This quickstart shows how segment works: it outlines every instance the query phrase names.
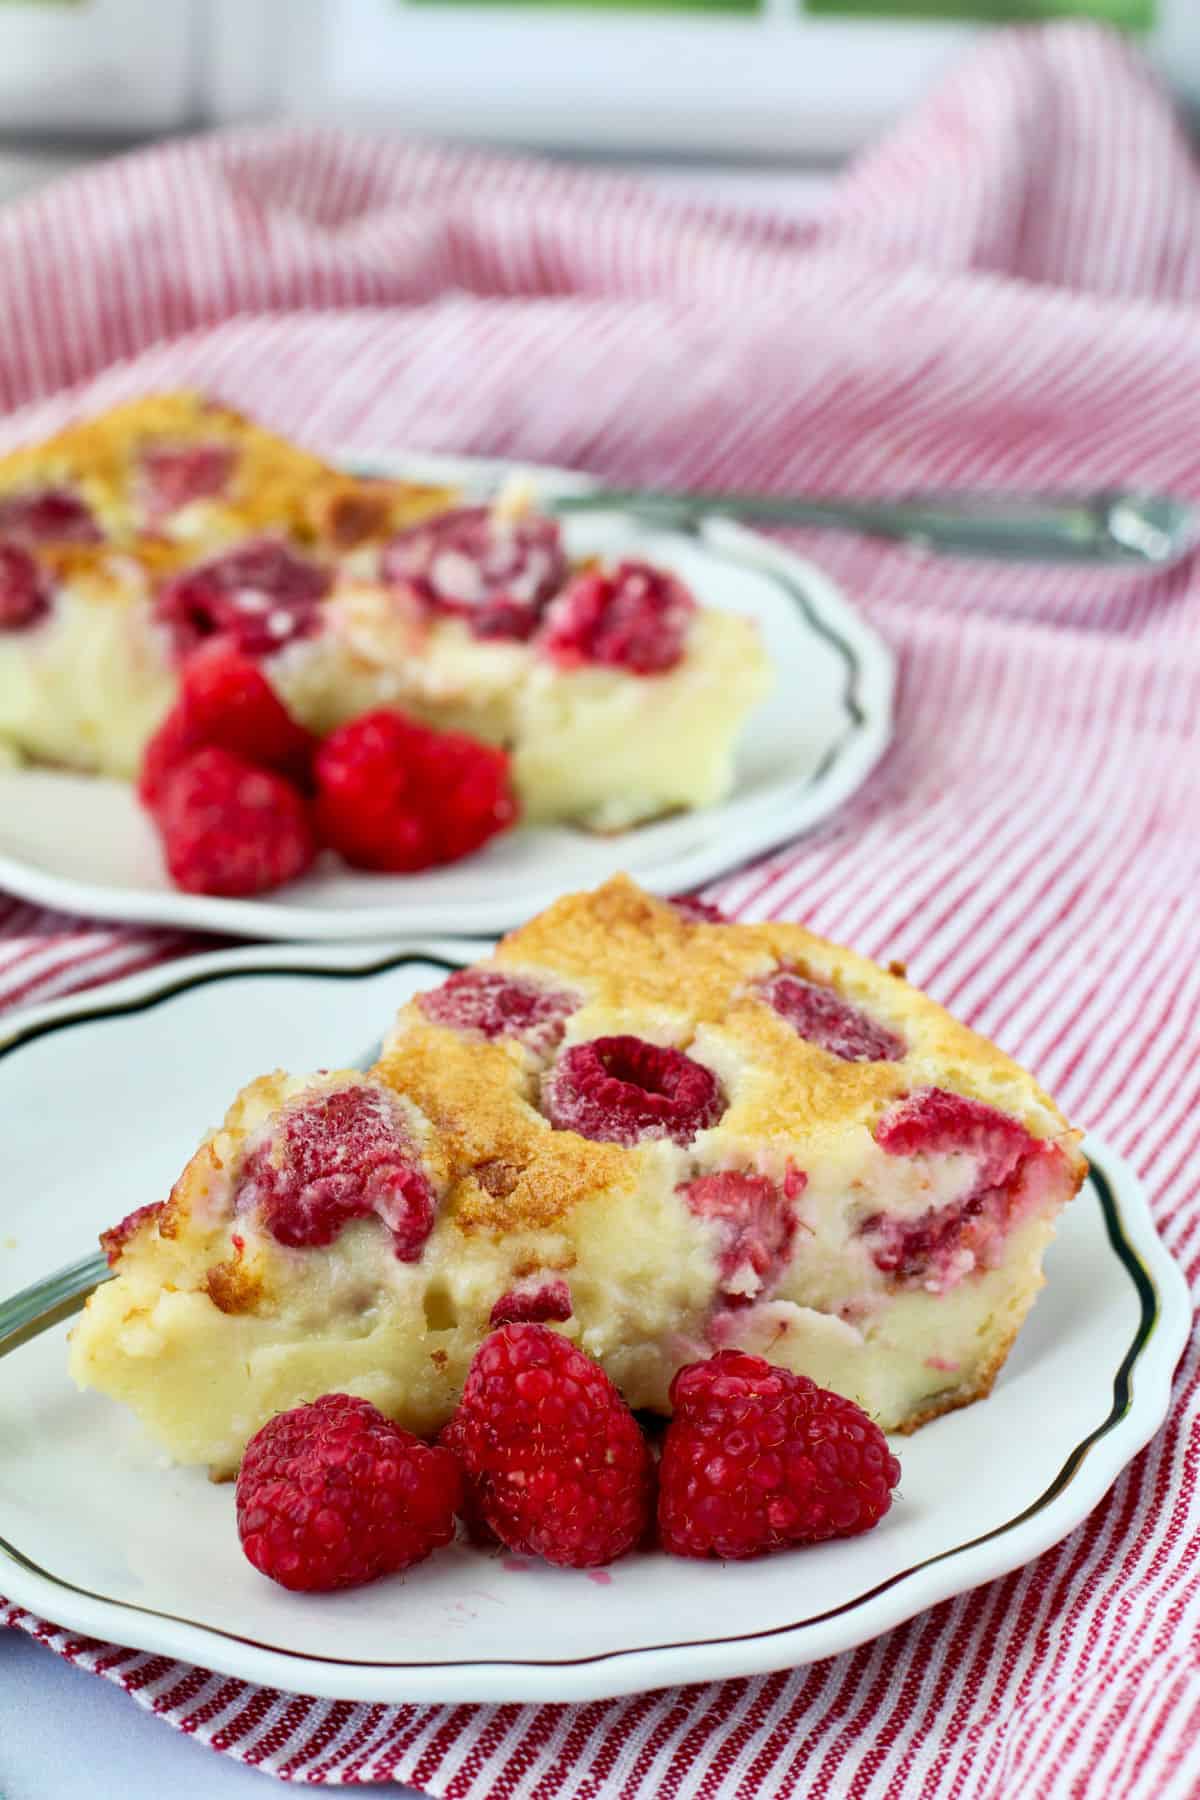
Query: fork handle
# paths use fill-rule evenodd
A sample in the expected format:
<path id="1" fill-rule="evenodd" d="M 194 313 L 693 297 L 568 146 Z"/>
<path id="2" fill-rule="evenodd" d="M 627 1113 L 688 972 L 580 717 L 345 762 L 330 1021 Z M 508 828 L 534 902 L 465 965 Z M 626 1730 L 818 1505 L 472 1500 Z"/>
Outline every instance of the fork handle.
<path id="1" fill-rule="evenodd" d="M 824 499 L 790 496 L 587 489 L 552 495 L 550 509 L 565 514 L 618 509 L 670 528 L 688 527 L 716 515 L 768 524 L 834 528 L 908 542 L 924 549 L 1012 562 L 1038 561 L 1108 565 L 1167 566 L 1196 544 L 1196 512 L 1185 502 L 1169 496 L 1117 491 L 1087 495 L 1036 495 L 920 494 L 889 501 Z"/>
<path id="2" fill-rule="evenodd" d="M 99 1251 L 42 1280 L 0 1303 L 0 1357 L 16 1348 L 44 1330 L 79 1311 L 89 1296 L 110 1273 L 106 1257 Z"/>

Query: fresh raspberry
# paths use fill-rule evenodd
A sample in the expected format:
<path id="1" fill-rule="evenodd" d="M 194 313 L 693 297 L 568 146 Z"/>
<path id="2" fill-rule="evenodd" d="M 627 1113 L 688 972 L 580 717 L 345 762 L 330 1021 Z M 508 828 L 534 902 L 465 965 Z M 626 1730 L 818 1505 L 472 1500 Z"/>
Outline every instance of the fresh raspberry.
<path id="1" fill-rule="evenodd" d="M 147 1221 L 160 1215 L 165 1203 L 161 1201 L 144 1205 L 127 1214 L 117 1225 L 102 1232 L 98 1239 L 110 1267 L 115 1266 L 129 1241 Z"/>
<path id="2" fill-rule="evenodd" d="M 35 625 L 49 613 L 50 596 L 40 571 L 28 551 L 13 543 L 0 543 L 0 632 L 23 630 Z"/>
<path id="3" fill-rule="evenodd" d="M 243 545 L 175 576 L 162 587 L 155 602 L 155 617 L 171 632 L 177 656 L 182 660 L 212 636 L 227 636 L 247 657 L 271 656 L 289 643 L 314 635 L 320 626 L 320 603 L 331 587 L 331 574 L 279 541 L 264 539 Z"/>
<path id="4" fill-rule="evenodd" d="M 741 1559 L 789 1546 L 854 1535 L 875 1526 L 888 1510 L 901 1470 L 881 1431 L 854 1402 L 819 1387 L 809 1379 L 734 1349 L 679 1370 L 669 1391 L 673 1412 L 662 1453 L 658 1513 L 660 1543 L 671 1555 Z"/>
<path id="5" fill-rule="evenodd" d="M 565 1021 L 580 1003 L 576 996 L 500 970 L 469 968 L 454 972 L 439 988 L 417 996 L 417 1004 L 433 1023 L 464 1031 L 478 1031 L 485 1039 L 516 1038 L 532 1050 L 545 1052 L 553 1049 L 562 1038 Z"/>
<path id="6" fill-rule="evenodd" d="M 941 1089 L 928 1089 L 896 1103 L 883 1118 L 873 1134 L 883 1149 L 891 1155 L 962 1154 L 976 1158 L 975 1179 L 962 1198 L 909 1218 L 875 1212 L 859 1225 L 860 1235 L 871 1240 L 870 1251 L 876 1267 L 902 1285 L 919 1286 L 934 1293 L 946 1293 L 977 1268 L 989 1266 L 1013 1219 L 1029 1159 L 1054 1152 L 1037 1141 L 1016 1120 L 987 1105 Z"/>
<path id="7" fill-rule="evenodd" d="M 669 903 L 688 923 L 702 923 L 725 924 L 730 922 L 728 917 L 715 906 L 692 895 L 674 895 L 669 898 Z"/>
<path id="8" fill-rule="evenodd" d="M 950 1291 L 978 1267 L 987 1264 L 992 1249 L 1007 1229 L 1009 1210 L 1003 1188 L 970 1193 L 964 1200 L 928 1210 L 912 1219 L 879 1212 L 868 1216 L 858 1228 L 860 1235 L 868 1240 L 874 1266 L 901 1286 L 918 1287 L 939 1295 Z"/>
<path id="9" fill-rule="evenodd" d="M 178 699 L 144 746 L 137 781 L 137 794 L 143 806 L 152 813 L 157 809 L 170 778 L 180 765 L 205 744 L 194 731 L 185 707 Z"/>
<path id="10" fill-rule="evenodd" d="M 194 652 L 183 666 L 179 698 L 143 752 L 138 791 L 143 804 L 152 809 L 157 804 L 170 772 L 194 750 L 211 745 L 278 772 L 303 789 L 310 783 L 315 742 L 291 717 L 259 669 L 224 639 L 216 639 Z"/>
<path id="11" fill-rule="evenodd" d="M 0 534 L 28 543 L 59 543 L 92 544 L 101 542 L 103 535 L 87 505 L 69 490 L 45 489 L 0 499 Z"/>
<path id="12" fill-rule="evenodd" d="M 149 522 L 159 522 L 194 500 L 218 497 L 225 492 L 234 469 L 236 453 L 232 445 L 216 441 L 175 445 L 165 443 L 149 446 L 142 452 L 141 465 L 145 510 Z"/>
<path id="13" fill-rule="evenodd" d="M 527 640 L 538 626 L 544 607 L 566 580 L 567 566 L 557 521 L 536 514 L 509 518 L 483 506 L 453 510 L 400 532 L 384 550 L 381 567 L 385 581 L 409 589 L 431 612 L 463 617 L 476 637 Z"/>
<path id="14" fill-rule="evenodd" d="M 464 1466 L 483 1517 L 507 1548 L 566 1566 L 587 1567 L 614 1561 L 642 1540 L 652 1508 L 652 1459 L 635 1419 L 604 1371 L 564 1338 L 540 1324 L 507 1324 L 487 1338 L 472 1362 L 454 1427 Z"/>
<path id="15" fill-rule="evenodd" d="M 534 1277 L 506 1291 L 492 1306 L 489 1324 L 494 1328 L 510 1323 L 527 1323 L 562 1322 L 572 1317 L 573 1308 L 570 1288 L 563 1278 Z"/>
<path id="16" fill-rule="evenodd" d="M 459 733 L 435 731 L 383 708 L 356 718 L 331 734 L 321 746 L 316 759 L 317 817 L 321 834 L 352 866 L 400 873 L 452 862 L 475 850 L 515 821 L 518 810 L 510 781 L 508 754 Z"/>
<path id="17" fill-rule="evenodd" d="M 236 1486 L 237 1527 L 243 1550 L 256 1569 L 290 1591 L 325 1592 L 356 1586 L 409 1568 L 452 1540 L 462 1491 L 461 1471 L 452 1452 L 430 1446 L 394 1424 L 365 1399 L 333 1393 L 275 1416 L 254 1435 L 246 1447 Z"/>
<path id="18" fill-rule="evenodd" d="M 583 1137 L 630 1146 L 647 1138 L 668 1138 L 686 1147 L 699 1132 L 715 1124 L 725 1105 L 719 1083 L 709 1070 L 677 1049 L 659 1046 L 630 1035 L 597 1038 L 570 1048 L 543 1081 L 543 1098 L 546 1114 L 555 1128 L 574 1131 Z"/>
<path id="19" fill-rule="evenodd" d="M 770 1291 L 777 1283 L 790 1258 L 797 1222 L 791 1200 L 805 1185 L 805 1176 L 797 1171 L 788 1195 L 762 1176 L 728 1171 L 697 1178 L 678 1189 L 693 1215 L 717 1222 L 721 1231 L 720 1286 L 733 1302 L 750 1301 Z"/>
<path id="20" fill-rule="evenodd" d="M 1037 1142 L 1019 1121 L 986 1104 L 943 1089 L 929 1088 L 904 1098 L 889 1109 L 875 1129 L 874 1138 L 888 1154 L 905 1156 L 967 1152 L 980 1157 L 980 1174 L 990 1186 L 1008 1178 L 1022 1157 L 1037 1148 Z"/>
<path id="21" fill-rule="evenodd" d="M 484 1515 L 477 1485 L 463 1474 L 461 1499 L 458 1510 L 470 1541 L 482 1548 L 495 1547 L 499 1541 Z M 436 1442 L 454 1456 L 462 1471 L 465 1466 L 465 1428 L 459 1414 L 455 1413 L 437 1435 Z"/>
<path id="22" fill-rule="evenodd" d="M 175 885 L 188 892 L 237 897 L 265 892 L 298 878 L 312 863 L 317 849 L 305 799 L 286 779 L 219 748 L 206 747 L 192 753 L 172 770 L 159 793 L 154 816 L 161 837 L 168 870 Z"/>
<path id="23" fill-rule="evenodd" d="M 329 1245 L 352 1219 L 377 1216 L 390 1231 L 397 1260 L 418 1261 L 435 1220 L 436 1197 L 395 1096 L 377 1086 L 357 1083 L 305 1098 L 281 1110 L 267 1139 L 245 1157 L 235 1199 L 237 1212 L 257 1211 L 264 1226 L 279 1243 L 299 1248 Z"/>
<path id="24" fill-rule="evenodd" d="M 907 1048 L 902 1039 L 841 997 L 835 990 L 788 971 L 781 971 L 762 982 L 760 990 L 765 1000 L 802 1037 L 845 1061 L 901 1060 Z"/>
<path id="25" fill-rule="evenodd" d="M 588 571 L 577 576 L 549 609 L 540 646 L 565 668 L 591 663 L 615 667 L 640 676 L 667 673 L 682 660 L 686 635 L 697 604 L 687 588 L 670 573 L 639 562 L 622 562 L 612 571 Z"/>

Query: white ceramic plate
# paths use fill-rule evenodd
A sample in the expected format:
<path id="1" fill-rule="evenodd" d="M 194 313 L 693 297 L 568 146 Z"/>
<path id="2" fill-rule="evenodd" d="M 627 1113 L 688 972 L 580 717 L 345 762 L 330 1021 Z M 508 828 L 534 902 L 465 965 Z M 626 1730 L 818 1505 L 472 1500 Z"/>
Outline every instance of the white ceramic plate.
<path id="1" fill-rule="evenodd" d="M 66 1374 L 63 1326 L 0 1359 L 0 1592 L 69 1628 L 287 1689 L 372 1701 L 572 1701 L 806 1663 L 858 1644 L 938 1601 L 1014 1568 L 1057 1541 L 1086 1515 L 1161 1421 L 1191 1316 L 1184 1282 L 1157 1239 L 1137 1179 L 1109 1150 L 1093 1143 L 1094 1176 L 1067 1215 L 1049 1261 L 1049 1282 L 992 1397 L 899 1443 L 904 1472 L 898 1500 L 878 1529 L 862 1538 L 741 1565 L 703 1565 L 645 1553 L 588 1575 L 455 1545 L 404 1577 L 341 1596 L 292 1597 L 258 1576 L 242 1558 L 234 1529 L 232 1487 L 210 1485 L 202 1471 L 167 1468 L 116 1404 L 75 1391 Z M 368 961 L 363 949 L 245 950 L 197 959 L 31 1015 L 0 1036 L 0 1105 L 5 1147 L 0 1293 L 12 1292 L 87 1250 L 100 1228 L 167 1190 L 205 1124 L 218 1118 L 240 1082 L 280 1062 L 298 1070 L 360 1059 L 402 1000 L 471 952 L 444 944 Z"/>
<path id="2" fill-rule="evenodd" d="M 266 899 L 234 900 L 180 894 L 166 877 L 153 831 L 126 784 L 41 770 L 0 773 L 0 885 L 34 902 L 98 917 L 282 939 L 340 939 L 436 932 L 499 932 L 528 917 L 565 889 L 592 886 L 623 868 L 656 892 L 682 891 L 714 878 L 827 816 L 860 785 L 890 740 L 893 667 L 888 650 L 825 575 L 761 537 L 714 519 L 693 535 L 650 529 L 621 514 L 571 518 L 564 527 L 571 554 L 641 554 L 679 572 L 703 603 L 756 617 L 777 673 L 775 689 L 749 722 L 739 750 L 735 789 L 727 803 L 601 838 L 568 827 L 520 828 L 457 865 L 410 876 L 363 875 L 326 859 L 307 878 Z M 514 470 L 506 465 L 457 459 L 358 457 L 354 466 L 459 485 L 483 495 Z M 588 486 L 579 476 L 540 469 L 535 478 L 544 491 Z"/>

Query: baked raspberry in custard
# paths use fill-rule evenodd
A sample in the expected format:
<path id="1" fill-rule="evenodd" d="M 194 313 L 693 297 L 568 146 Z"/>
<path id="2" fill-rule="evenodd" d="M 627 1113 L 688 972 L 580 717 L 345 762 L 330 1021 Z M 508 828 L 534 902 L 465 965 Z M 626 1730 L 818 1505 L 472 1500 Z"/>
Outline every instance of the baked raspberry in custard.
<path id="1" fill-rule="evenodd" d="M 364 1396 L 409 1430 L 430 1434 L 450 1417 L 475 1349 L 497 1321 L 547 1320 L 599 1360 L 633 1407 L 665 1410 L 675 1371 L 716 1349 L 745 1348 L 854 1399 L 887 1429 L 906 1430 L 988 1393 L 1041 1283 L 1041 1260 L 1057 1215 L 1085 1174 L 1076 1135 L 1027 1073 L 898 977 L 791 924 L 725 924 L 650 896 L 623 877 L 552 905 L 471 970 L 454 973 L 404 1006 L 370 1074 L 268 1075 L 242 1092 L 160 1209 L 131 1193 L 132 1219 L 106 1237 L 116 1276 L 95 1292 L 71 1341 L 75 1379 L 129 1403 L 178 1460 L 234 1470 L 247 1437 L 273 1413 L 334 1389 Z M 785 979 L 809 997 L 779 1004 Z"/>
<path id="2" fill-rule="evenodd" d="M 753 621 L 704 607 L 675 575 L 635 561 L 572 568 L 560 525 L 514 489 L 489 506 L 462 504 L 450 490 L 352 476 L 198 395 L 151 396 L 0 460 L 0 749 L 35 760 L 129 779 L 173 702 L 185 660 L 215 639 L 253 659 L 299 724 L 320 736 L 375 708 L 398 709 L 433 729 L 463 733 L 508 751 L 522 815 L 531 822 L 567 820 L 605 831 L 723 798 L 732 783 L 734 743 L 746 716 L 769 685 L 769 668 Z"/>

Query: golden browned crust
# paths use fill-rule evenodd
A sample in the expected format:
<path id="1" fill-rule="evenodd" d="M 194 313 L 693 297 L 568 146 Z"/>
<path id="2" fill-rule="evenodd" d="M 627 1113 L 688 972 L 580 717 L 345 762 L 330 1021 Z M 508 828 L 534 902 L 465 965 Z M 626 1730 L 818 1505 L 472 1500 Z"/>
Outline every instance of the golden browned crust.
<path id="1" fill-rule="evenodd" d="M 446 1159 L 449 1187 L 443 1210 L 461 1231 L 505 1232 L 550 1226 L 582 1198 L 603 1192 L 616 1193 L 637 1183 L 637 1153 L 552 1130 L 533 1105 L 529 1073 L 519 1054 L 500 1044 L 483 1044 L 429 1024 L 415 1007 L 410 1011 L 414 1028 L 393 1038 L 373 1074 L 412 1100 L 431 1123 Z"/>
<path id="2" fill-rule="evenodd" d="M 924 1086 L 946 1086 L 1017 1116 L 1035 1138 L 1055 1140 L 1083 1178 L 1077 1138 L 1050 1100 L 1018 1065 L 895 974 L 791 924 L 731 925 L 689 921 L 673 905 L 645 893 L 626 877 L 617 877 L 596 890 L 562 899 L 498 945 L 493 964 L 540 977 L 579 996 L 583 1005 L 571 1023 L 577 1039 L 629 1031 L 688 1050 L 723 1071 L 728 1107 L 708 1140 L 710 1161 L 761 1150 L 787 1155 L 798 1142 L 830 1144 L 856 1127 L 871 1129 L 892 1100 Z M 643 1148 L 625 1149 L 549 1129 L 536 1104 L 538 1073 L 515 1045 L 479 1042 L 432 1023 L 414 1003 L 404 1009 L 376 1074 L 419 1104 L 447 1148 L 452 1172 L 451 1213 L 460 1229 L 499 1232 L 550 1226 L 582 1197 L 635 1183 Z M 785 967 L 831 985 L 903 1038 L 909 1052 L 899 1061 L 847 1062 L 799 1036 L 757 991 L 760 980 Z M 506 1171 L 502 1181 L 490 1173 L 496 1163 Z"/>
<path id="3" fill-rule="evenodd" d="M 750 934 L 759 928 L 689 922 L 671 905 L 644 892 L 626 876 L 617 876 L 593 891 L 565 896 L 500 942 L 495 960 L 500 965 L 546 970 L 593 1002 L 615 1010 L 645 1011 L 654 1008 L 685 1017 L 693 1025 L 724 1016 L 732 994 L 756 975 L 770 973 L 771 953 Z"/>
<path id="4" fill-rule="evenodd" d="M 455 492 L 445 487 L 394 480 L 354 477 L 328 469 L 309 491 L 304 500 L 304 527 L 317 543 L 335 552 L 346 552 L 391 533 L 454 504 Z"/>
<path id="5" fill-rule="evenodd" d="M 208 501 L 212 527 L 185 547 L 189 562 L 236 538 L 270 530 L 335 551 L 347 549 L 449 505 L 454 497 L 448 490 L 420 484 L 357 478 L 337 470 L 312 453 L 198 393 L 181 391 L 146 396 L 65 428 L 50 438 L 0 457 L 0 496 L 47 486 L 65 486 L 80 494 L 97 518 L 109 543 L 137 547 L 138 554 L 152 560 L 163 544 L 157 527 L 143 520 L 139 462 L 148 448 L 225 444 L 236 454 L 227 493 Z"/>
<path id="6" fill-rule="evenodd" d="M 151 1203 L 134 1211 L 114 1226 L 99 1233 L 99 1245 L 110 1267 L 116 1268 L 130 1243 L 143 1234 L 152 1233 L 164 1210 L 163 1203 Z"/>
<path id="7" fill-rule="evenodd" d="M 228 1314 L 253 1312 L 263 1295 L 263 1283 L 260 1275 L 254 1268 L 247 1268 L 243 1249 L 235 1244 L 235 1253 L 231 1258 L 210 1267 L 207 1272 L 204 1285 L 209 1297 L 220 1310 Z"/>
<path id="8" fill-rule="evenodd" d="M 493 964 L 570 989 L 582 1002 L 570 1025 L 573 1039 L 630 1031 L 689 1050 L 719 1071 L 725 1091 L 725 1114 L 705 1137 L 705 1165 L 786 1166 L 799 1153 L 851 1141 L 856 1126 L 870 1131 L 888 1104 L 905 1093 L 936 1084 L 998 1106 L 1062 1150 L 1076 1188 L 1086 1172 L 1076 1134 L 1020 1066 L 897 976 L 796 926 L 693 923 L 620 876 L 591 893 L 570 896 L 500 943 Z M 634 1194 L 659 1146 L 647 1142 L 628 1148 L 551 1128 L 538 1102 L 543 1062 L 512 1041 L 490 1041 L 433 1023 L 415 1001 L 404 1008 L 369 1079 L 384 1083 L 415 1106 L 428 1129 L 427 1157 L 437 1170 L 441 1217 L 462 1234 L 503 1234 L 551 1229 L 583 1200 Z M 832 984 L 905 1039 L 909 1053 L 896 1062 L 847 1062 L 800 1037 L 758 993 L 757 983 L 781 967 L 801 970 Z M 159 1218 L 159 1236 L 170 1236 L 214 1186 L 228 1179 L 246 1136 L 304 1082 L 276 1073 L 245 1089 L 220 1130 L 194 1156 Z M 362 1080 L 349 1072 L 324 1079 Z"/>
<path id="9" fill-rule="evenodd" d="M 560 1050 L 436 1025 L 415 1000 L 404 1008 L 374 1070 L 265 1075 L 238 1094 L 223 1123 L 193 1156 L 164 1206 L 119 1234 L 120 1277 L 99 1289 L 72 1341 L 77 1378 L 130 1399 L 187 1458 L 233 1467 L 255 1419 L 347 1380 L 414 1430 L 433 1431 L 448 1415 L 498 1299 L 515 1283 L 569 1271 L 570 1331 L 638 1407 L 667 1407 L 672 1373 L 719 1338 L 713 1321 L 732 1316 L 713 1225 L 685 1203 L 691 1181 L 714 1172 L 753 1170 L 782 1186 L 801 1172 L 810 1258 L 796 1254 L 766 1292 L 756 1339 L 753 1303 L 738 1315 L 750 1346 L 857 1398 L 887 1426 L 907 1433 L 990 1392 L 1034 1296 L 1053 1217 L 1086 1172 L 1075 1134 L 1026 1073 L 898 977 L 795 926 L 696 923 L 621 877 L 558 904 L 498 945 L 491 966 L 568 991 L 573 1002 L 562 1046 L 623 1032 L 688 1050 L 719 1078 L 725 1112 L 689 1145 L 644 1140 L 625 1148 L 550 1126 L 542 1090 Z M 945 1171 L 905 1158 L 895 1170 L 871 1135 L 882 1107 L 931 1085 L 999 1106 L 1057 1154 L 1033 1158 L 1020 1244 L 977 1271 L 987 1288 L 942 1315 L 938 1297 L 896 1287 L 860 1242 L 863 1211 L 896 1199 L 918 1210 Z M 308 1105 L 315 1093 L 355 1082 L 391 1087 L 438 1202 L 432 1230 L 416 1261 L 396 1260 L 374 1220 L 355 1220 L 327 1246 L 309 1253 L 277 1241 L 239 1185 L 246 1150 L 279 1143 L 279 1108 Z M 786 967 L 832 986 L 904 1040 L 906 1054 L 896 1062 L 850 1063 L 799 1037 L 762 996 L 761 980 Z M 208 1392 L 228 1343 L 237 1411 Z M 786 1345 L 778 1302 L 796 1328 Z"/>

